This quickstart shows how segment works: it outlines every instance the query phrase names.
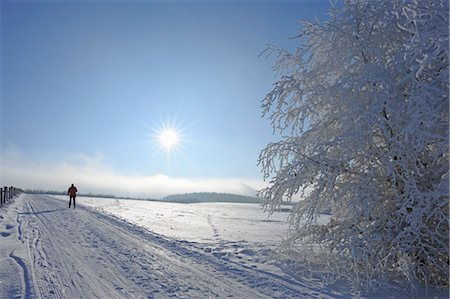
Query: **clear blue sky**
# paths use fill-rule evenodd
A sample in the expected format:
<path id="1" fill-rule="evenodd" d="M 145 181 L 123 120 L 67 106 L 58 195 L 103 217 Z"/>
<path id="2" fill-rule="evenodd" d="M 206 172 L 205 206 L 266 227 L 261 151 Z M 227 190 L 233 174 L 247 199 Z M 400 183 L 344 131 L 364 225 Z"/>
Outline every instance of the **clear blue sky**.
<path id="1" fill-rule="evenodd" d="M 253 2 L 55 2 L 6 2 L 1 2 L 1 150 L 3 163 L 13 155 L 25 169 L 38 165 L 45 171 L 45 165 L 53 167 L 53 173 L 58 176 L 55 165 L 72 167 L 94 161 L 115 175 L 138 178 L 157 175 L 188 179 L 207 178 L 263 180 L 257 164 L 258 153 L 274 138 L 268 120 L 261 118 L 260 103 L 277 78 L 271 69 L 273 59 L 267 60 L 257 57 L 267 43 L 292 48 L 299 43 L 288 39 L 298 31 L 298 19 L 324 18 L 329 5 L 327 1 Z M 178 132 L 180 140 L 176 147 L 168 153 L 160 148 L 156 136 L 161 129 L 170 125 Z M 3 164 L 2 180 L 12 184 L 14 179 L 34 187 L 40 186 L 5 174 L 8 165 Z"/>

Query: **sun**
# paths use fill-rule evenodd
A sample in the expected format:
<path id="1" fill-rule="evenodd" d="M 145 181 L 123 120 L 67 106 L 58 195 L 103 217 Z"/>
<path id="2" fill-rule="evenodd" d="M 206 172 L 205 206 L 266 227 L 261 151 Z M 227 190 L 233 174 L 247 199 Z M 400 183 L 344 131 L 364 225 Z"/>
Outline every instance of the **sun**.
<path id="1" fill-rule="evenodd" d="M 179 140 L 179 139 L 178 135 L 176 131 L 172 129 L 165 129 L 161 131 L 159 135 L 159 141 L 161 146 L 166 149 L 169 150 L 175 146 L 176 146 Z"/>
<path id="2" fill-rule="evenodd" d="M 180 156 L 184 156 L 183 152 L 186 148 L 186 144 L 192 143 L 186 134 L 186 126 L 182 125 L 175 120 L 166 119 L 165 121 L 161 120 L 159 124 L 155 124 L 151 127 L 148 127 L 151 131 L 150 139 L 148 140 L 152 143 L 153 151 L 152 149 L 153 154 L 162 154 L 166 157 L 168 161 L 175 158 Z"/>

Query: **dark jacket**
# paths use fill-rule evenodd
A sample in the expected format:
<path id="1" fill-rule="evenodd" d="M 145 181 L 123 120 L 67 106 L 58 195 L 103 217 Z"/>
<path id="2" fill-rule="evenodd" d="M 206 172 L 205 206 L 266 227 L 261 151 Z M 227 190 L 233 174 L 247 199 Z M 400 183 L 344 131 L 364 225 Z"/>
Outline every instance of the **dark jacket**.
<path id="1" fill-rule="evenodd" d="M 68 195 L 71 197 L 76 197 L 77 188 L 76 187 L 72 185 L 68 190 Z"/>

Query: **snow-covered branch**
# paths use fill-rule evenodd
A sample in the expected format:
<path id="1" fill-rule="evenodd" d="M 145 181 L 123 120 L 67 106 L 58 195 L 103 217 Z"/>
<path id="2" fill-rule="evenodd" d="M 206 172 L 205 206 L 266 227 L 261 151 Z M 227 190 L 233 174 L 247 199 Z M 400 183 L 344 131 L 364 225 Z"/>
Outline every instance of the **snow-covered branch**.
<path id="1" fill-rule="evenodd" d="M 283 139 L 271 143 L 261 152 L 259 160 L 264 176 L 272 184 L 258 193 L 269 211 L 300 193 L 304 200 L 295 207 L 291 216 L 290 238 L 284 243 L 284 250 L 318 243 L 350 263 L 345 265 L 359 278 L 355 280 L 368 291 L 375 278 L 404 274 L 405 281 L 413 285 L 418 282 L 448 286 L 449 246 L 449 116 L 449 59 L 449 5 L 447 0 L 400 0 L 395 1 L 345 1 L 341 7 L 332 6 L 328 22 L 303 22 L 299 37 L 303 43 L 294 53 L 269 45 L 265 54 L 277 56 L 274 68 L 281 76 L 262 102 L 263 115 L 270 121 L 274 130 L 284 134 Z M 329 207 L 332 211 L 331 222 L 322 225 L 316 221 L 321 212 Z"/>

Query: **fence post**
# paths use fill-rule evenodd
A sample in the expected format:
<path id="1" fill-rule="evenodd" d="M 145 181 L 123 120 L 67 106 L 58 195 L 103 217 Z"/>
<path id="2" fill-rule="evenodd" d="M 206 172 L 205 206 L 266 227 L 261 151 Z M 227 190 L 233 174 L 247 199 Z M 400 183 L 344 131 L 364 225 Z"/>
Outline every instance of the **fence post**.
<path id="1" fill-rule="evenodd" d="M 22 193 L 23 191 L 19 188 L 17 188 L 13 186 L 7 187 L 8 186 L 1 187 L 0 185 L 0 205 L 6 204 L 7 200 L 8 202 L 10 201 L 16 196 Z"/>

